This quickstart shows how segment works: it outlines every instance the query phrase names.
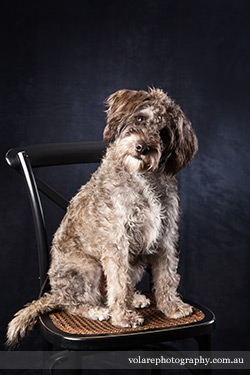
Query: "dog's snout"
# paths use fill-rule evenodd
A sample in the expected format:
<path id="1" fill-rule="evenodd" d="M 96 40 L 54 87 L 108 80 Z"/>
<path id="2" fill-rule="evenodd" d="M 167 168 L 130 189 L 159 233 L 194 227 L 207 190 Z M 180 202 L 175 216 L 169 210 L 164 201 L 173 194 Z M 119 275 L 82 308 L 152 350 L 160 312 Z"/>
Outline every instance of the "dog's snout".
<path id="1" fill-rule="evenodd" d="M 145 143 L 144 145 L 141 141 L 141 143 L 138 143 L 136 146 L 136 151 L 139 153 L 143 152 L 143 151 L 145 147 Z"/>
<path id="2" fill-rule="evenodd" d="M 138 144 L 137 142 L 136 149 L 137 153 L 144 155 L 148 153 L 150 149 L 150 147 L 144 142 L 139 142 Z"/>

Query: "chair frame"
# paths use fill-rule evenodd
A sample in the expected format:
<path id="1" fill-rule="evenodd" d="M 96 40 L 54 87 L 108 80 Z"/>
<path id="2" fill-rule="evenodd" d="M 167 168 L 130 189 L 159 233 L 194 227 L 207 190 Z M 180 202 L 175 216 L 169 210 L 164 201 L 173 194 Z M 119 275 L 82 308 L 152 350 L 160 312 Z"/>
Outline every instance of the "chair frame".
<path id="1" fill-rule="evenodd" d="M 41 180 L 35 177 L 33 169 L 40 167 L 85 163 L 99 163 L 105 151 L 106 147 L 105 142 L 69 142 L 67 143 L 51 143 L 10 149 L 6 155 L 6 160 L 9 166 L 21 173 L 25 182 L 30 202 L 33 218 L 36 236 L 39 263 L 40 285 L 40 297 L 48 287 L 48 280 L 47 273 L 49 266 L 49 250 L 46 231 L 44 215 L 39 191 L 43 193 L 56 204 L 65 211 L 69 201 Z M 211 348 L 211 334 L 215 327 L 215 317 L 214 313 L 205 307 L 193 302 L 186 301 L 204 312 L 205 318 L 200 322 L 169 328 L 109 335 L 101 336 L 81 336 L 63 333 L 54 326 L 47 315 L 41 316 L 39 320 L 42 334 L 45 339 L 50 343 L 57 346 L 71 350 L 107 350 L 107 348 L 120 348 L 131 347 L 131 341 L 135 346 L 153 343 L 172 341 L 188 338 L 195 338 L 198 342 L 200 351 L 210 352 Z"/>

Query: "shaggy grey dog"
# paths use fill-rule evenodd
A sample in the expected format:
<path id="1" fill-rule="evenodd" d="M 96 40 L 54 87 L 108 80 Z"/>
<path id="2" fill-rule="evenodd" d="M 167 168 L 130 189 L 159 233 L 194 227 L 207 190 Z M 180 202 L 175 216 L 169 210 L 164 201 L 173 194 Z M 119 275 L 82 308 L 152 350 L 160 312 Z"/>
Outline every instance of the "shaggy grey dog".
<path id="1" fill-rule="evenodd" d="M 104 132 L 104 140 L 110 142 L 109 146 L 100 166 L 87 184 L 83 186 L 71 201 L 66 214 L 54 237 L 51 252 L 51 265 L 48 273 L 51 287 L 51 291 L 18 312 L 9 324 L 7 345 L 15 345 L 35 323 L 39 315 L 58 309 L 87 318 L 101 320 L 110 318 L 113 325 L 121 327 L 136 327 L 143 324 L 143 319 L 137 309 L 145 307 L 151 302 L 134 288 L 140 280 L 146 267 L 151 267 L 153 286 L 158 309 L 171 318 L 179 318 L 191 314 L 193 308 L 182 301 L 177 291 L 180 277 L 177 273 L 178 259 L 176 248 L 178 236 L 178 221 L 179 215 L 177 185 L 174 175 L 193 158 L 197 150 L 197 140 L 190 123 L 181 110 L 168 95 L 158 88 L 147 91 L 120 90 L 111 95 L 107 100 L 107 122 Z M 104 274 L 106 282 L 106 292 L 101 294 L 100 284 Z"/>

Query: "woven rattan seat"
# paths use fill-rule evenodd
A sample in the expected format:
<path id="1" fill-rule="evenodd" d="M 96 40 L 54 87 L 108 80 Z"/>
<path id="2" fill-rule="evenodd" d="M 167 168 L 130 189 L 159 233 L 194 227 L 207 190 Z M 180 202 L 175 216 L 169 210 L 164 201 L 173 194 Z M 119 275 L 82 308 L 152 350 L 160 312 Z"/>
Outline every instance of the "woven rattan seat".
<path id="1" fill-rule="evenodd" d="M 185 318 L 175 319 L 169 319 L 164 314 L 157 310 L 155 302 L 151 294 L 147 294 L 151 301 L 151 305 L 148 307 L 140 310 L 141 315 L 144 317 L 144 325 L 136 328 L 119 328 L 115 327 L 108 321 L 96 321 L 69 314 L 63 311 L 54 312 L 49 314 L 49 318 L 55 326 L 63 332 L 75 335 L 83 335 L 87 336 L 115 334 L 119 334 L 131 332 L 137 332 L 148 331 L 157 329 L 170 328 L 178 326 L 181 326 L 197 322 L 203 320 L 205 315 L 202 311 L 194 307 L 193 314 Z"/>

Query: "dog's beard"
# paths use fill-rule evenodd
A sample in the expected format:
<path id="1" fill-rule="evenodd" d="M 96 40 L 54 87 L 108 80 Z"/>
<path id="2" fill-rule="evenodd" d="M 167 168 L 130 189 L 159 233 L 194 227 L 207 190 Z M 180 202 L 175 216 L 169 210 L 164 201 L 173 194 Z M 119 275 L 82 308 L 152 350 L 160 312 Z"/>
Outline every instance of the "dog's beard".
<path id="1" fill-rule="evenodd" d="M 142 172 L 151 171 L 155 171 L 158 167 L 158 161 L 155 157 L 150 157 L 142 159 L 141 160 L 129 154 L 124 157 L 124 165 L 126 169 L 129 173 Z"/>
<path id="2" fill-rule="evenodd" d="M 123 161 L 125 168 L 128 172 L 132 174 L 136 172 L 142 171 L 143 169 L 143 164 L 144 164 L 142 160 L 140 160 L 129 154 L 124 157 Z"/>
<path id="3" fill-rule="evenodd" d="M 139 140 L 135 133 L 130 135 L 119 140 L 119 149 L 121 153 L 120 155 L 123 164 L 126 170 L 130 173 L 151 171 L 155 171 L 158 167 L 160 159 L 161 154 L 159 150 L 156 146 L 150 147 L 150 151 L 145 155 L 141 155 L 136 152 L 136 146 Z"/>

